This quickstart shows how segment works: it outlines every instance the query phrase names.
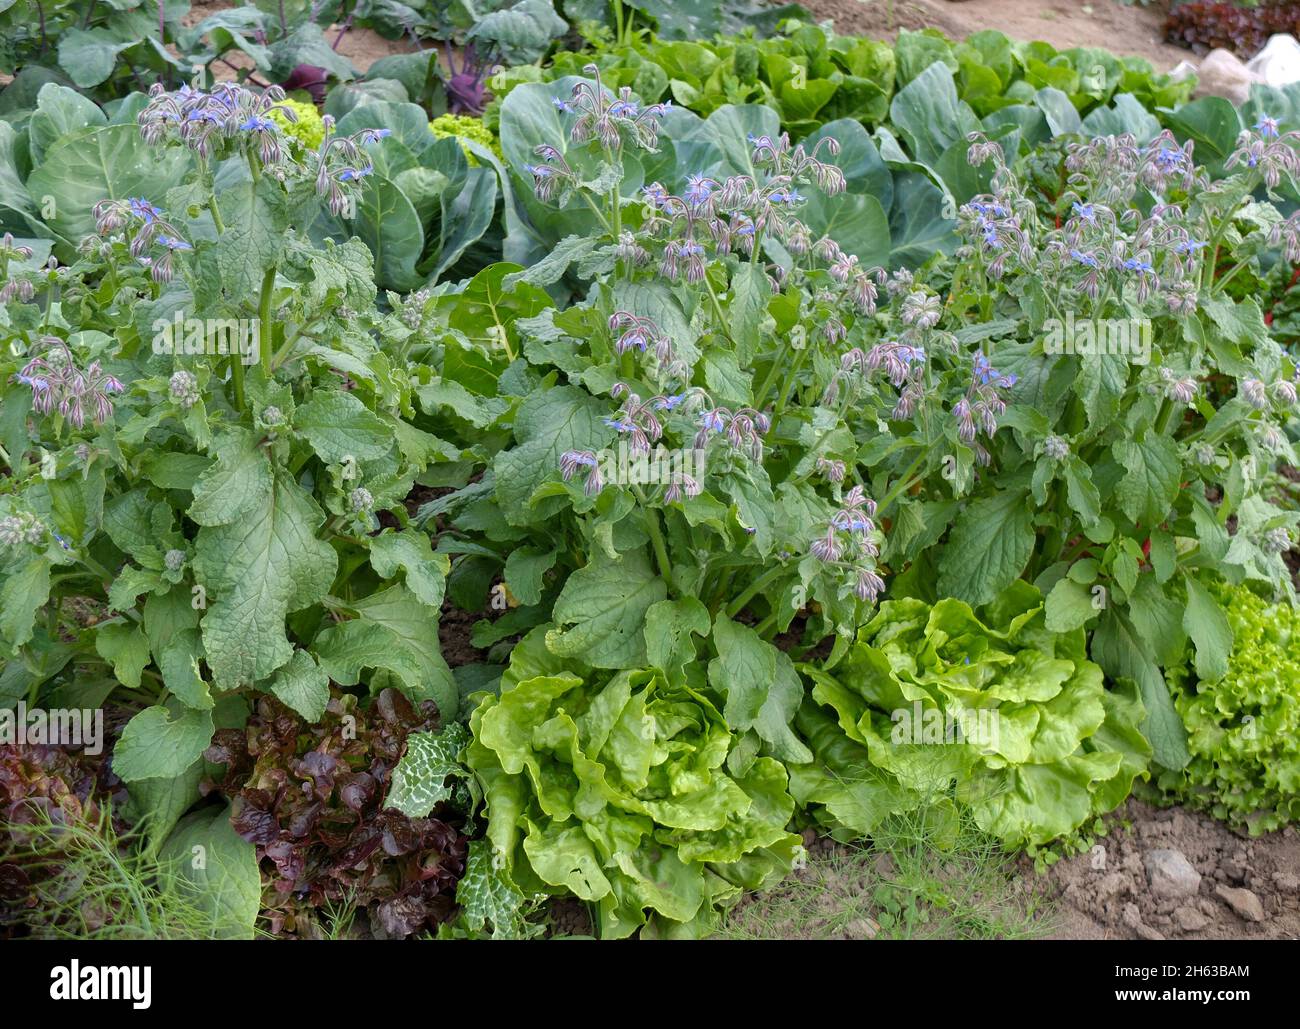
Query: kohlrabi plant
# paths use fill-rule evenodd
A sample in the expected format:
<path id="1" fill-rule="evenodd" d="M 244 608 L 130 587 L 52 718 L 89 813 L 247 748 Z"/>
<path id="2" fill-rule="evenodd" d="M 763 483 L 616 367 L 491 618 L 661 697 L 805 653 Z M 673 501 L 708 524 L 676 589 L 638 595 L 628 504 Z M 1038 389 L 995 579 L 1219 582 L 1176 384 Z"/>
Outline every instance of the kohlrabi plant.
<path id="1" fill-rule="evenodd" d="M 311 722 L 322 717 L 331 686 L 397 687 L 413 701 L 434 700 L 444 720 L 456 717 L 457 693 L 439 649 L 438 622 L 448 560 L 432 552 L 427 534 L 410 528 L 403 503 L 418 475 L 457 451 L 415 424 L 413 354 L 423 296 L 384 315 L 377 308 L 370 250 L 359 240 L 315 242 L 311 227 L 328 212 L 346 213 L 373 167 L 367 152 L 386 129 L 339 135 L 328 118 L 317 150 L 291 148 L 274 118 L 282 93 L 225 85 L 211 92 L 155 89 L 138 113 L 139 131 L 158 164 L 178 161 L 186 173 L 166 194 L 101 199 L 73 262 L 37 265 L 25 246 L 7 238 L 0 253 L 4 304 L 0 505 L 0 634 L 5 654 L 0 696 L 37 706 L 55 693 L 133 712 L 113 750 L 112 766 L 163 837 L 196 796 L 203 755 L 215 730 L 242 725 L 250 695 L 267 690 Z"/>

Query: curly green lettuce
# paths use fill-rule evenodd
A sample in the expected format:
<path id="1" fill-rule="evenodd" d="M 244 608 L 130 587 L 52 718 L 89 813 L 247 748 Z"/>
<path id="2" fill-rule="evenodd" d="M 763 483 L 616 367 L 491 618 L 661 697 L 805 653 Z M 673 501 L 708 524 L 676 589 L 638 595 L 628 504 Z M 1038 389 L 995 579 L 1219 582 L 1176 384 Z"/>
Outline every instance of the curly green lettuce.
<path id="1" fill-rule="evenodd" d="M 562 662 L 545 652 L 543 626 L 517 644 L 499 696 L 482 694 L 469 722 L 473 738 L 465 757 L 485 791 L 488 840 L 523 893 L 572 894 L 594 905 L 600 937 L 618 939 L 641 929 L 644 935 L 700 937 L 716 926 L 718 908 L 736 899 L 742 890 L 762 889 L 785 876 L 793 864 L 801 839 L 786 830 L 794 811 L 784 766 L 775 759 L 744 752 L 704 683 L 672 687 L 658 670 L 593 671 Z"/>
<path id="2" fill-rule="evenodd" d="M 886 601 L 855 642 L 830 668 L 801 667 L 814 686 L 795 724 L 815 756 L 812 763 L 791 767 L 792 792 L 800 805 L 811 805 L 822 823 L 856 834 L 868 834 L 889 814 L 951 795 L 971 808 L 978 825 L 1011 847 L 1047 843 L 1124 801 L 1136 776 L 1145 776 L 1151 749 L 1138 729 L 1145 712 L 1132 682 L 1106 690 L 1101 669 L 1087 659 L 1084 630 L 1058 634 L 1046 630 L 1041 593 L 1019 582 L 985 610 L 983 622 L 966 603 L 949 598 L 932 605 L 912 598 Z"/>
<path id="3" fill-rule="evenodd" d="M 315 150 L 321 145 L 324 137 L 324 125 L 321 115 L 314 104 L 285 97 L 278 105 L 292 110 L 296 116 L 296 121 L 291 121 L 282 111 L 273 109 L 270 116 L 286 134 L 300 141 L 306 149 Z"/>
<path id="4" fill-rule="evenodd" d="M 1190 650 L 1185 661 L 1165 670 L 1177 710 L 1186 724 L 1191 761 L 1183 770 L 1161 770 L 1155 782 L 1167 799 L 1202 810 L 1256 835 L 1272 831 L 1300 818 L 1300 611 L 1288 604 L 1269 604 L 1244 586 L 1216 586 L 1235 639 L 1226 674 L 1214 683 L 1198 678 Z"/>
<path id="5" fill-rule="evenodd" d="M 498 140 L 482 119 L 465 115 L 445 114 L 437 117 L 429 123 L 430 131 L 439 139 L 453 137 L 459 139 L 471 167 L 477 166 L 478 162 L 463 141 L 469 140 L 490 149 L 499 159 L 502 155 Z"/>

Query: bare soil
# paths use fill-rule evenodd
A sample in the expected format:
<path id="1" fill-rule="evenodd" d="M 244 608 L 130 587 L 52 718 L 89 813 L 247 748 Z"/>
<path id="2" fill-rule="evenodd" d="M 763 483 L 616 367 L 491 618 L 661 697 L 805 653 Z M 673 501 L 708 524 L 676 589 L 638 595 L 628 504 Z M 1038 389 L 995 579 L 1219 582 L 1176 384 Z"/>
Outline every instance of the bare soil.
<path id="1" fill-rule="evenodd" d="M 345 32 L 334 49 L 341 55 L 349 59 L 363 75 L 375 61 L 389 55 L 412 52 L 421 49 L 408 38 L 389 40 L 368 29 L 352 27 Z M 198 0 L 184 19 L 185 24 L 193 26 L 210 15 L 237 6 L 229 0 Z M 223 68 L 220 64 L 214 67 L 214 73 L 219 80 L 226 78 L 233 79 L 237 69 L 252 68 L 252 61 L 245 55 L 236 51 L 228 55 L 229 65 Z M 326 38 L 333 44 L 339 34 L 340 26 L 333 26 L 325 31 Z"/>
<path id="2" fill-rule="evenodd" d="M 1035 3 L 1022 0 L 832 0 L 800 0 L 819 20 L 832 19 L 838 32 L 893 40 L 899 29 L 937 28 L 953 38 L 962 38 L 976 31 L 995 28 L 1015 40 L 1048 42 L 1060 50 L 1078 46 L 1103 48 L 1117 54 L 1140 56 L 1150 61 L 1159 71 L 1169 71 L 1180 61 L 1191 57 L 1191 52 L 1164 42 L 1164 24 L 1169 4 L 1163 2 L 1122 4 L 1113 0 L 1039 0 Z"/>
<path id="3" fill-rule="evenodd" d="M 1300 834 L 1294 826 L 1254 839 L 1236 834 L 1220 821 L 1181 808 L 1157 809 L 1132 799 L 1124 810 L 1132 829 L 1099 842 L 1093 852 L 1059 862 L 1046 873 L 1046 895 L 1056 906 L 1049 938 L 1121 939 L 1197 938 L 1208 939 L 1300 939 Z M 1201 876 L 1196 892 L 1184 898 L 1161 898 L 1153 893 L 1145 866 L 1148 853 L 1161 849 L 1177 850 Z M 1261 920 L 1239 914 L 1224 896 L 1234 897 L 1241 909 L 1249 911 L 1250 899 L 1232 891 L 1248 891 L 1259 901 Z"/>

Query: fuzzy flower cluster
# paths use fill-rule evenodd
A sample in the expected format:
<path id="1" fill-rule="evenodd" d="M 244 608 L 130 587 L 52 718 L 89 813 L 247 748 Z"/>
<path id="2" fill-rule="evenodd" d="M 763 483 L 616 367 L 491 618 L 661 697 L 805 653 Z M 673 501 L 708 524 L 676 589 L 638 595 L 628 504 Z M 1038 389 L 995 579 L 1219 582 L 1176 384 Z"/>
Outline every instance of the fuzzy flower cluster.
<path id="1" fill-rule="evenodd" d="M 571 143 L 580 145 L 596 140 L 604 148 L 611 151 L 621 147 L 625 132 L 641 149 L 654 150 L 657 145 L 659 121 L 671 107 L 671 101 L 640 107 L 633 96 L 630 87 L 621 87 L 616 96 L 608 96 L 601 82 L 599 67 L 588 63 L 582 70 L 593 78 L 595 84 L 583 81 L 575 85 L 568 100 L 555 97 L 554 104 L 562 113 L 575 115 L 569 132 Z"/>
<path id="2" fill-rule="evenodd" d="M 204 159 L 222 156 L 236 148 L 248 147 L 255 151 L 264 167 L 275 168 L 286 160 L 281 123 L 296 124 L 299 113 L 287 102 L 285 92 L 280 86 L 271 86 L 260 92 L 235 83 L 220 83 L 209 92 L 186 86 L 170 92 L 160 83 L 154 83 L 149 92 L 150 101 L 137 118 L 144 141 L 153 146 L 169 139 L 177 139 Z"/>
<path id="3" fill-rule="evenodd" d="M 366 514 L 372 510 L 374 502 L 373 497 L 370 491 L 363 487 L 355 487 L 348 494 L 348 505 L 351 511 L 358 514 Z"/>
<path id="4" fill-rule="evenodd" d="M 1162 366 L 1159 371 L 1160 378 L 1166 398 L 1183 406 L 1190 406 L 1194 404 L 1198 391 L 1198 384 L 1196 379 L 1189 375 L 1179 375 L 1167 366 Z"/>
<path id="5" fill-rule="evenodd" d="M 209 92 L 185 86 L 171 93 L 158 84 L 150 89 L 150 101 L 138 118 L 144 140 L 152 145 L 175 138 L 206 160 L 241 151 L 253 158 L 270 174 L 283 181 L 290 167 L 299 167 L 284 143 L 284 125 L 297 125 L 298 108 L 286 100 L 284 89 L 274 85 L 259 92 L 234 83 L 221 83 Z M 367 129 L 349 136 L 337 136 L 334 131 L 335 119 L 328 114 L 320 118 L 319 140 L 313 154 L 316 191 L 336 217 L 350 209 L 349 191 L 373 172 L 373 165 L 366 156 L 364 147 L 391 134 L 389 129 Z"/>
<path id="6" fill-rule="evenodd" d="M 1045 455 L 1052 460 L 1059 462 L 1069 457 L 1070 451 L 1069 441 L 1058 435 L 1052 434 L 1045 437 L 1043 441 L 1043 450 Z"/>
<path id="7" fill-rule="evenodd" d="M 181 237 L 179 230 L 166 220 L 163 211 L 143 198 L 136 197 L 123 200 L 102 200 L 91 209 L 96 219 L 96 231 L 100 237 L 108 237 L 124 229 L 130 229 L 129 249 L 132 257 L 150 268 L 150 273 L 155 282 L 164 283 L 171 281 L 175 273 L 174 263 L 176 254 L 192 251 L 193 247 Z"/>
<path id="8" fill-rule="evenodd" d="M 1266 531 L 1262 536 L 1260 542 L 1261 549 L 1270 554 L 1280 554 L 1288 552 L 1292 545 L 1291 533 L 1286 527 L 1276 527 Z"/>
<path id="9" fill-rule="evenodd" d="M 809 547 L 810 554 L 824 564 L 842 568 L 855 595 L 864 603 L 873 603 L 885 589 L 885 583 L 878 573 L 876 560 L 879 556 L 878 532 L 875 522 L 876 503 L 866 495 L 862 486 L 856 484 L 843 497 L 840 508 L 831 516 L 822 534 L 812 541 Z"/>
<path id="10" fill-rule="evenodd" d="M 102 368 L 98 360 L 91 362 L 84 370 L 78 367 L 66 343 L 58 337 L 49 336 L 37 341 L 46 348 L 43 352 L 32 358 L 15 376 L 16 381 L 31 388 L 33 409 L 44 415 L 56 410 L 77 429 L 83 428 L 88 415 L 96 425 L 104 424 L 113 414 L 111 395 L 124 392 L 125 386 Z"/>
<path id="11" fill-rule="evenodd" d="M 1013 374 L 1002 374 L 992 367 L 984 353 L 976 353 L 973 361 L 972 378 L 965 394 L 954 406 L 952 413 L 957 422 L 957 438 L 973 449 L 977 461 L 982 465 L 988 465 L 991 459 L 989 453 L 976 439 L 980 431 L 990 440 L 997 431 L 998 419 L 1005 413 L 1007 402 L 1004 393 L 1016 385 L 1017 377 Z"/>
<path id="12" fill-rule="evenodd" d="M 374 172 L 373 166 L 363 148 L 391 135 L 391 129 L 366 129 L 349 136 L 339 136 L 334 131 L 335 120 L 327 114 L 323 119 L 324 127 L 324 138 L 315 155 L 316 165 L 315 187 L 317 194 L 325 199 L 330 212 L 336 216 L 343 216 L 352 206 L 355 193 L 362 181 Z"/>
<path id="13" fill-rule="evenodd" d="M 617 414 L 605 419 L 605 424 L 625 440 L 628 452 L 633 457 L 651 454 L 653 447 L 664 435 L 666 418 L 674 414 L 685 416 L 695 429 L 691 448 L 700 455 L 706 454 L 715 444 L 724 443 L 729 452 L 758 463 L 762 462 L 764 449 L 763 437 L 770 428 L 770 417 L 750 407 L 735 409 L 715 405 L 706 391 L 693 386 L 678 394 L 660 394 L 644 399 L 623 383 L 616 383 L 610 393 L 623 402 Z M 566 482 L 582 471 L 584 476 L 584 490 L 590 497 L 598 494 L 605 484 L 597 455 L 590 451 L 570 450 L 561 455 L 558 468 Z M 674 472 L 665 492 L 664 500 L 670 503 L 702 492 L 702 484 L 685 472 Z"/>
<path id="14" fill-rule="evenodd" d="M 1187 193 L 1207 186 L 1206 176 L 1196 168 L 1192 154 L 1192 143 L 1178 144 L 1172 133 L 1166 129 L 1145 144 L 1139 144 L 1132 134 L 1099 137 L 1071 147 L 1067 155 L 1065 165 L 1071 187 L 1090 186 L 1090 199 L 1117 209 L 1130 207 L 1140 187 L 1145 187 L 1153 194 L 1162 195 L 1174 189 Z"/>
<path id="15" fill-rule="evenodd" d="M 1239 396 L 1251 407 L 1260 411 L 1270 411 L 1274 404 L 1284 407 L 1294 406 L 1297 399 L 1297 386 L 1292 380 L 1278 379 L 1271 386 L 1256 378 L 1245 378 L 1239 384 Z"/>
<path id="16" fill-rule="evenodd" d="M 831 279 L 843 287 L 845 297 L 858 313 L 871 316 L 876 311 L 879 286 L 890 284 L 889 276 L 883 268 L 877 267 L 870 269 L 862 268 L 856 255 L 846 254 L 830 237 L 824 237 L 814 245 L 814 254 L 828 263 L 827 272 Z"/>
<path id="17" fill-rule="evenodd" d="M 731 253 L 752 257 L 763 233 L 770 233 L 792 256 L 801 257 L 817 250 L 819 256 L 837 266 L 833 275 L 840 283 L 856 277 L 856 258 L 848 258 L 829 238 L 814 242 L 809 229 L 795 214 L 806 199 L 799 187 L 814 185 L 829 196 L 844 191 L 846 181 L 840 168 L 817 157 L 824 148 L 832 157 L 839 152 L 839 143 L 829 136 L 820 140 L 810 153 L 802 146 L 791 148 L 787 137 L 749 136 L 755 168 L 765 169 L 762 178 L 739 174 L 720 181 L 700 172 L 688 176 L 680 195 L 671 193 L 658 181 L 643 188 L 645 215 L 642 225 L 643 236 L 663 246 L 660 273 L 666 278 L 697 282 L 703 280 L 708 254 L 720 256 Z M 865 309 L 874 302 L 874 287 L 859 307 Z"/>
<path id="18" fill-rule="evenodd" d="M 999 145 L 974 132 L 968 154 L 971 164 L 995 163 L 994 192 L 977 197 L 960 209 L 958 231 L 966 240 L 957 257 L 978 257 L 990 277 L 998 278 L 1015 271 L 1056 283 L 1097 303 L 1131 294 L 1139 304 L 1158 296 L 1172 315 L 1185 316 L 1197 311 L 1200 282 L 1212 235 L 1204 212 L 1192 215 L 1186 198 L 1214 197 L 1216 191 L 1193 161 L 1191 143 L 1180 145 L 1167 130 L 1143 145 L 1130 134 L 1102 137 L 1069 146 L 1065 162 L 1068 176 L 1061 203 L 1068 205 L 1057 227 L 1045 229 L 1014 176 L 1006 169 Z M 1292 142 L 1262 120 L 1257 132 L 1245 134 L 1231 164 L 1258 169 L 1266 182 L 1300 168 Z M 1300 217 L 1273 226 L 1268 242 L 1284 245 L 1291 258 L 1300 261 Z"/>
<path id="19" fill-rule="evenodd" d="M 569 98 L 553 97 L 553 104 L 562 114 L 573 116 L 569 132 L 570 142 L 577 146 L 592 144 L 600 146 L 610 156 L 622 150 L 626 138 L 642 149 L 655 150 L 658 140 L 659 122 L 671 107 L 671 101 L 641 107 L 635 100 L 629 87 L 622 87 L 616 96 L 609 95 L 602 85 L 598 66 L 589 63 L 583 70 L 594 79 L 594 84 L 584 81 L 575 85 Z M 541 163 L 524 165 L 524 170 L 533 180 L 535 194 L 540 201 L 564 203 L 568 195 L 580 182 L 578 175 L 555 146 L 543 144 L 533 149 Z"/>
<path id="20" fill-rule="evenodd" d="M 12 548 L 35 546 L 44 539 L 45 527 L 39 519 L 27 512 L 21 512 L 0 518 L 0 544 Z"/>
<path id="21" fill-rule="evenodd" d="M 1280 134 L 1277 119 L 1265 115 L 1260 117 L 1253 128 L 1245 130 L 1239 135 L 1236 148 L 1225 163 L 1225 168 L 1231 169 L 1238 166 L 1256 171 L 1261 177 L 1269 190 L 1276 189 L 1284 176 L 1291 179 L 1300 172 L 1300 155 L 1296 152 L 1300 143 L 1300 133 L 1294 132 Z"/>
<path id="22" fill-rule="evenodd" d="M 882 371 L 892 386 L 901 391 L 891 416 L 894 420 L 903 421 L 911 418 L 925 395 L 926 352 L 923 347 L 893 340 L 877 343 L 867 351 L 856 346 L 842 355 L 839 370 L 832 376 L 823 396 L 823 402 L 828 405 L 835 404 L 845 383 L 856 380 L 867 381 L 877 372 Z"/>
<path id="23" fill-rule="evenodd" d="M 26 261 L 33 256 L 33 251 L 30 247 L 16 243 L 12 233 L 6 232 L 0 240 L 0 274 L 5 279 L 0 289 L 0 303 L 8 303 L 14 300 L 29 301 L 34 297 L 34 287 L 27 278 L 9 278 L 7 264 L 12 260 Z"/>
<path id="24" fill-rule="evenodd" d="M 684 378 L 689 374 L 689 369 L 676 353 L 670 338 L 653 319 L 620 310 L 611 315 L 608 321 L 609 332 L 616 334 L 615 351 L 620 355 L 630 352 L 651 355 L 654 359 L 657 378 L 663 382 Z"/>
<path id="25" fill-rule="evenodd" d="M 184 410 L 190 409 L 200 398 L 197 381 L 191 371 L 179 370 L 172 374 L 169 380 L 168 393 L 171 400 Z"/>

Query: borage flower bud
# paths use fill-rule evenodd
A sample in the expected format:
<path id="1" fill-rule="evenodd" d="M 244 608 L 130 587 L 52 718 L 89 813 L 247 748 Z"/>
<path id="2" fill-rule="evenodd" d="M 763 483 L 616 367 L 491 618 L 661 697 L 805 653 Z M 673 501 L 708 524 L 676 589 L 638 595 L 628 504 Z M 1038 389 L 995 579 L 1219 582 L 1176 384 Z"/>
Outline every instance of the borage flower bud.
<path id="1" fill-rule="evenodd" d="M 1240 384 L 1239 394 L 1249 405 L 1259 410 L 1267 409 L 1269 405 L 1265 386 L 1263 382 L 1257 379 L 1252 378 L 1243 380 Z"/>
<path id="2" fill-rule="evenodd" d="M 1260 543 L 1261 549 L 1268 553 L 1279 554 L 1289 551 L 1291 547 L 1291 539 L 1289 531 L 1284 527 L 1276 527 L 1264 533 Z"/>

